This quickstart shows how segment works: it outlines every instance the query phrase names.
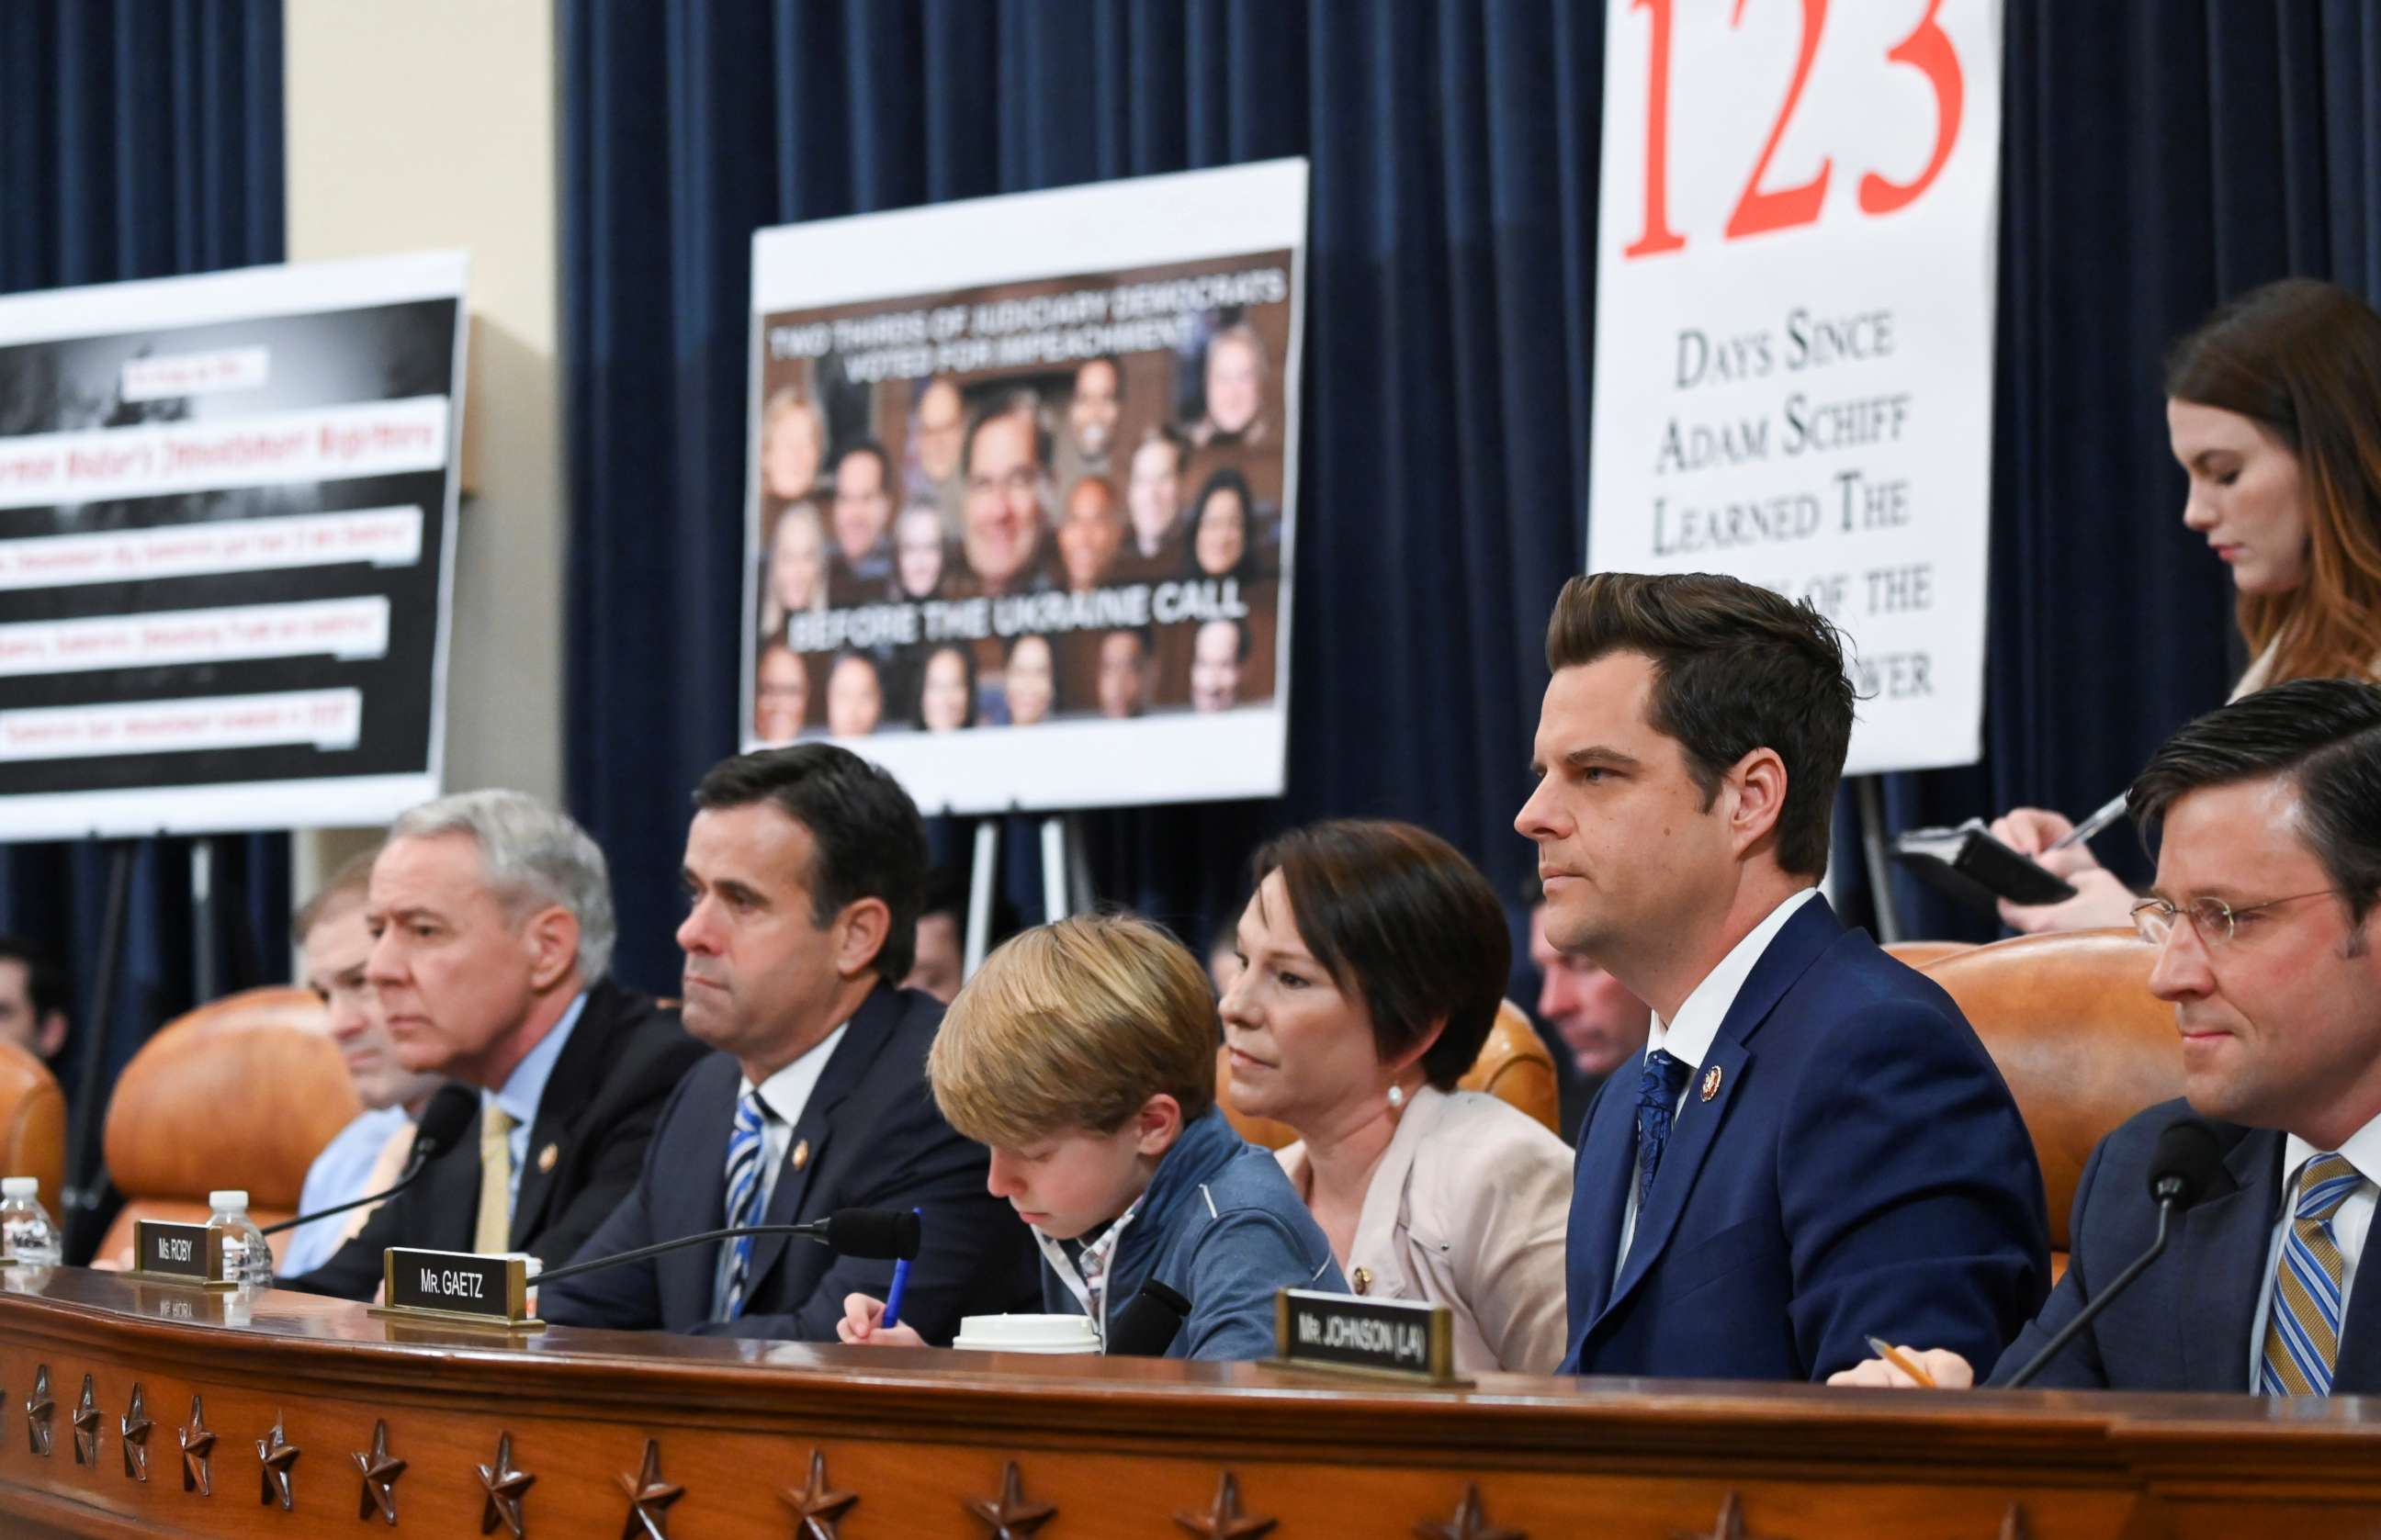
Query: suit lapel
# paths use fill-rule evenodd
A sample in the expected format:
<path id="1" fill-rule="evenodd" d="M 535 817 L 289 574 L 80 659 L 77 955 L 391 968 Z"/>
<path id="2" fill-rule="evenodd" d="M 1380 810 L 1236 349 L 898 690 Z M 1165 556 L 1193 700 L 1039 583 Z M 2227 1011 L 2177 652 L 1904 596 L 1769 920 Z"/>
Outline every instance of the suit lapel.
<path id="1" fill-rule="evenodd" d="M 1629 1253 L 1602 1314 L 1608 1314 L 1624 1302 L 1651 1271 L 1679 1222 L 1699 1173 L 1734 1102 L 1740 1098 L 1752 1056 L 1747 1044 L 1789 988 L 1844 931 L 1823 896 L 1813 896 L 1785 922 L 1747 975 L 1691 1082 L 1683 1110 L 1676 1121 L 1648 1199 L 1638 1214 Z M 1633 1103 L 1627 1164 L 1634 1168 Z M 1706 1085 L 1714 1087 L 1708 1099 L 1703 1094 Z"/>
<path id="2" fill-rule="evenodd" d="M 1575 1165 L 1575 1194 L 1570 1228 L 1570 1291 L 1579 1304 L 1572 1319 L 1582 1326 L 1599 1316 L 1610 1293 L 1634 1159 L 1634 1090 L 1623 1082 L 1630 1077 L 1631 1066 L 1623 1065 L 1592 1103 Z"/>
<path id="3" fill-rule="evenodd" d="M 686 1095 L 693 1099 L 691 1145 L 668 1173 L 655 1172 L 668 1187 L 645 1194 L 648 1203 L 686 1204 L 684 1213 L 667 1219 L 653 1215 L 655 1238 L 722 1228 L 726 1223 L 726 1164 L 740 1077 L 733 1061 L 723 1055 L 692 1072 L 706 1078 L 702 1085 L 689 1085 Z M 720 1247 L 716 1244 L 666 1253 L 654 1260 L 663 1321 L 708 1321 L 712 1313 Z"/>
<path id="4" fill-rule="evenodd" d="M 2361 1256 L 2357 1279 L 2351 1280 L 2346 1318 L 2338 1351 L 2332 1391 L 2336 1395 L 2381 1395 L 2381 1266 L 2369 1274 L 2363 1271 Z M 2375 1255 L 2369 1241 L 2363 1257 Z"/>
<path id="5" fill-rule="evenodd" d="M 542 1091 L 526 1147 L 513 1207 L 510 1243 L 514 1250 L 526 1250 L 530 1238 L 543 1231 L 561 1166 L 572 1156 L 573 1121 L 600 1087 L 611 1060 L 612 1041 L 619 1017 L 617 987 L 605 979 L 590 989 L 577 1022 Z"/>
<path id="6" fill-rule="evenodd" d="M 2279 1192 L 2282 1135 L 2271 1130 L 2249 1130 L 2224 1159 L 2233 1187 L 2210 1195 L 2187 1211 L 2178 1255 L 2165 1266 L 2190 1293 L 2191 1308 L 2174 1313 L 2185 1385 L 2198 1390 L 2244 1392 L 2252 1388 L 2248 1377 L 2250 1341 Z"/>
<path id="7" fill-rule="evenodd" d="M 855 1013 L 793 1126 L 784 1163 L 780 1167 L 763 1221 L 773 1225 L 803 1222 L 809 1216 L 806 1206 L 815 1176 L 823 1167 L 837 1124 L 836 1112 L 867 1074 L 891 1035 L 902 1008 L 901 996 L 881 982 Z M 755 1239 L 745 1294 L 748 1301 L 757 1298 L 764 1279 L 785 1254 L 788 1237 L 766 1236 Z"/>

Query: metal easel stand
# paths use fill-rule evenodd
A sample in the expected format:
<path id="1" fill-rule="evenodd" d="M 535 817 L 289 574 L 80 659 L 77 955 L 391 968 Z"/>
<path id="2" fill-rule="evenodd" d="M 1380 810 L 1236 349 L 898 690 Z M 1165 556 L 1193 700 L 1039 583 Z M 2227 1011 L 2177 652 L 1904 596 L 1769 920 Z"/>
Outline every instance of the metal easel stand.
<path id="1" fill-rule="evenodd" d="M 1904 939 L 1892 891 L 1879 776 L 1866 775 L 1852 778 L 1860 820 L 1862 847 L 1874 906 L 1878 945 L 1892 945 Z"/>
<path id="2" fill-rule="evenodd" d="M 72 1141 L 59 1220 L 68 1259 L 86 1257 L 99 1243 L 94 1223 L 104 1205 L 108 1178 L 104 1170 L 103 1135 L 105 1071 L 109 1049 L 109 1029 L 117 1002 L 128 916 L 128 896 L 138 848 L 136 840 L 119 840 L 110 846 L 108 892 L 90 1011 L 81 1030 L 83 1051 L 71 1113 Z"/>
<path id="3" fill-rule="evenodd" d="M 1093 898 L 1079 814 L 1068 812 L 1044 816 L 1040 826 L 1044 918 L 1052 921 L 1090 909 Z M 963 948 L 963 977 L 972 977 L 988 949 L 993 896 L 996 883 L 999 843 L 1006 819 L 991 816 L 979 820 L 975 830 L 971 876 L 968 927 Z"/>

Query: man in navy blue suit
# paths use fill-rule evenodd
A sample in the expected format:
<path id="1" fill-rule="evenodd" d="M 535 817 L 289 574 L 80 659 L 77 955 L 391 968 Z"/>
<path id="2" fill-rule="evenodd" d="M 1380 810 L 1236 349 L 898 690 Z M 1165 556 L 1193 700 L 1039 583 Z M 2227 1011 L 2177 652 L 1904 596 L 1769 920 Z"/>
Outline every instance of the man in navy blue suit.
<path id="1" fill-rule="evenodd" d="M 930 1341 L 947 1342 L 964 1313 L 993 1313 L 1038 1296 L 1038 1262 L 1028 1230 L 987 1190 L 988 1151 L 948 1127 L 928 1089 L 923 1066 L 943 1013 L 934 998 L 897 987 L 910 971 L 926 869 L 925 833 L 912 801 L 889 774 L 837 746 L 810 744 L 731 758 L 713 768 L 698 789 L 683 867 L 690 913 L 681 927 L 685 1029 L 717 1051 L 690 1069 L 662 1112 L 636 1186 L 577 1252 L 585 1260 L 723 1227 L 810 1222 L 846 1207 L 922 1209 L 923 1245 L 907 1285 L 905 1319 Z M 558 1282 L 542 1291 L 541 1314 L 556 1324 L 832 1341 L 846 1294 L 886 1292 L 892 1263 L 837 1256 L 814 1243 L 778 1236 L 702 1244 Z"/>
<path id="2" fill-rule="evenodd" d="M 1538 784 L 1515 823 L 1536 845 L 1551 941 L 1595 961 L 1654 1011 L 1645 1056 L 1607 1081 L 1581 1131 L 1569 1239 L 1569 1373 L 1814 1380 L 1862 1360 L 1868 1333 L 1993 1352 L 2035 1311 L 2049 1287 L 2044 1188 L 2029 1138 L 2004 1082 L 1948 996 L 1838 921 L 1815 887 L 1827 861 L 1830 809 L 1847 749 L 1855 703 L 1837 632 L 1813 610 L 1728 576 L 1596 574 L 1567 584 L 1547 629 L 1548 685 L 1533 750 Z"/>
<path id="3" fill-rule="evenodd" d="M 2305 680 L 2265 689 L 2193 721 L 2161 746 L 2130 792 L 2130 806 L 2145 839 L 2158 843 L 2157 880 L 2134 918 L 2157 952 L 2148 987 L 2176 1009 L 2186 1097 L 2146 1110 L 2102 1140 L 2085 1169 L 2073 1204 L 2070 1266 L 2041 1316 L 2000 1355 L 1992 1378 L 2006 1381 L 2152 1243 L 2157 1221 L 2147 1182 L 2160 1132 L 2193 1110 L 2213 1121 L 2225 1158 L 2208 1191 L 2183 1217 L 2170 1250 L 2045 1366 L 2037 1386 L 2307 1396 L 2381 1393 L 2381 1285 L 2356 1286 L 2381 1175 L 2381 688 L 2346 680 Z M 1914 1353 L 1940 1386 L 1966 1386 L 1984 1357 L 1938 1350 Z M 1909 1385 L 1899 1371 L 1875 1359 L 1836 1377 L 1850 1384 Z"/>

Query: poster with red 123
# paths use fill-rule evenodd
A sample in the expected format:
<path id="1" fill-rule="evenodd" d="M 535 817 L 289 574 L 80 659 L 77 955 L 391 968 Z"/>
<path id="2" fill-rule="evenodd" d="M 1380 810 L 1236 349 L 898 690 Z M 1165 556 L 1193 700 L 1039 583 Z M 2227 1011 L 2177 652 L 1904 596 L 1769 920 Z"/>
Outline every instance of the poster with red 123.
<path id="1" fill-rule="evenodd" d="M 1862 701 L 1847 770 L 1864 773 L 1972 763 L 1980 753 L 1989 509 L 2002 9 L 1994 0 L 1611 0 L 1608 6 L 1588 542 L 1590 571 L 1725 572 L 1812 602 L 1844 630 Z"/>

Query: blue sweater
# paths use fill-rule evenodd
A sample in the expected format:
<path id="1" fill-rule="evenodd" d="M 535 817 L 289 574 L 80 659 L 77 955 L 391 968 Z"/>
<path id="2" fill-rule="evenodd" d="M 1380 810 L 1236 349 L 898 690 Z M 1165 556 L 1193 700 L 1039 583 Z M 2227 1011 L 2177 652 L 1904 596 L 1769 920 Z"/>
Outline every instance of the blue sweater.
<path id="1" fill-rule="evenodd" d="M 1104 1293 L 1112 1322 L 1152 1277 L 1190 1300 L 1190 1312 L 1166 1351 L 1167 1357 L 1215 1361 L 1257 1360 L 1275 1354 L 1276 1291 L 1287 1286 L 1344 1292 L 1347 1286 L 1323 1233 L 1272 1154 L 1243 1140 L 1214 1108 L 1187 1125 L 1161 1160 L 1111 1263 Z M 1045 1304 L 1055 1313 L 1081 1314 L 1081 1304 L 1045 1262 L 1043 1278 Z M 1070 1260 L 1080 1255 L 1080 1242 L 1062 1243 Z"/>

